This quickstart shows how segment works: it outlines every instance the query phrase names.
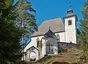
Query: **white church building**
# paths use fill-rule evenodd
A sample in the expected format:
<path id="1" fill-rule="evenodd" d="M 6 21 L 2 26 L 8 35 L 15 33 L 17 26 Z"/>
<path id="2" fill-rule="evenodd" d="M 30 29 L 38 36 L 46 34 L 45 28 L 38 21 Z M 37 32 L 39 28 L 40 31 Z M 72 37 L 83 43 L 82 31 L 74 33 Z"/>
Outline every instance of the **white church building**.
<path id="1" fill-rule="evenodd" d="M 76 13 L 75 15 L 72 9 L 69 9 L 67 12 L 66 16 L 64 17 L 64 21 L 63 23 L 61 18 L 59 18 L 51 19 L 43 22 L 38 28 L 38 31 L 34 32 L 31 36 L 31 40 L 30 42 L 24 49 L 25 54 L 24 55 L 24 60 L 27 61 L 35 60 L 35 61 L 40 59 L 47 55 L 58 55 L 59 48 L 59 44 L 57 43 L 64 43 L 62 42 L 66 43 L 70 43 L 77 44 L 77 30 L 76 32 L 77 28 L 77 24 L 76 21 L 77 23 L 77 18 Z"/>

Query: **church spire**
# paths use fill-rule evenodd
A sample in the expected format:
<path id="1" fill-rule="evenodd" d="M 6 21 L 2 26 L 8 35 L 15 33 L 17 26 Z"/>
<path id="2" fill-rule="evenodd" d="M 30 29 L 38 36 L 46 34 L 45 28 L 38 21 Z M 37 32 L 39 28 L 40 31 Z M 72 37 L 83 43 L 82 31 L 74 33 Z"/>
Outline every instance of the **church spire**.
<path id="1" fill-rule="evenodd" d="M 69 14 L 74 14 L 72 9 L 72 5 L 70 4 L 72 4 L 72 0 L 68 0 L 69 2 L 69 8 L 67 12 L 67 16 Z"/>
<path id="2" fill-rule="evenodd" d="M 71 16 L 76 16 L 73 11 L 72 8 L 72 4 L 71 6 L 72 2 L 71 0 L 67 0 L 69 1 L 69 7 L 70 7 L 67 11 L 67 13 L 65 17 L 63 18 L 73 17 Z"/>

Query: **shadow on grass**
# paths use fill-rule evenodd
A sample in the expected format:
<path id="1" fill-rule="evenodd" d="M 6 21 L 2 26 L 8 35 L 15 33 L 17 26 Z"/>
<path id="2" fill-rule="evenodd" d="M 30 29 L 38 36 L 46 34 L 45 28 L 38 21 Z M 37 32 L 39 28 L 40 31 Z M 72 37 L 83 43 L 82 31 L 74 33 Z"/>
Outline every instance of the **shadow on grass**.
<path id="1" fill-rule="evenodd" d="M 54 64 L 70 64 L 66 62 L 53 62 L 55 63 L 51 63 Z"/>

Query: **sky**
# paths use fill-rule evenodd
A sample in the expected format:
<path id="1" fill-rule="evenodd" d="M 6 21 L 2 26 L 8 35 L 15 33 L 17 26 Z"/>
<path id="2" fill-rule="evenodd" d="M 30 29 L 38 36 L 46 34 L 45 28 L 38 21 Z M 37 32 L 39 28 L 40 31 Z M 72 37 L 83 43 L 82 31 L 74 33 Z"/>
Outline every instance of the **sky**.
<path id="1" fill-rule="evenodd" d="M 36 22 L 38 26 L 44 21 L 47 20 L 55 18 L 62 18 L 63 22 L 64 22 L 63 18 L 67 13 L 67 11 L 70 7 L 69 7 L 71 4 L 71 8 L 72 8 L 75 14 L 77 15 L 78 19 L 79 20 L 83 18 L 82 15 L 82 13 L 81 12 L 84 5 L 84 0 L 71 0 L 71 3 L 70 5 L 69 2 L 70 0 L 28 0 L 31 2 L 32 6 L 36 11 L 36 15 L 35 13 L 36 18 Z M 19 0 L 14 0 L 14 5 L 17 1 Z M 79 26 L 79 21 L 77 24 L 78 29 L 80 25 Z"/>
<path id="2" fill-rule="evenodd" d="M 81 12 L 84 5 L 84 0 L 71 0 L 71 3 L 70 5 L 69 2 L 70 0 L 28 0 L 31 2 L 32 6 L 36 11 L 35 17 L 36 15 L 36 22 L 38 26 L 44 21 L 47 20 L 55 18 L 62 18 L 63 21 L 63 17 L 66 15 L 67 11 L 70 7 L 69 6 L 71 5 L 71 7 L 76 15 L 77 15 L 79 21 L 82 17 L 82 13 Z M 14 1 L 16 2 L 17 0 Z"/>
<path id="3" fill-rule="evenodd" d="M 67 11 L 70 7 L 69 7 L 71 4 L 72 7 L 70 8 L 72 8 L 74 12 L 77 16 L 79 20 L 82 18 L 82 13 L 81 12 L 84 5 L 84 0 L 71 0 L 71 3 L 70 5 L 69 2 L 70 0 L 30 0 L 32 4 L 32 6 L 36 11 L 36 22 L 39 26 L 43 21 L 55 18 L 62 18 L 62 20 L 65 15 L 66 15 Z"/>

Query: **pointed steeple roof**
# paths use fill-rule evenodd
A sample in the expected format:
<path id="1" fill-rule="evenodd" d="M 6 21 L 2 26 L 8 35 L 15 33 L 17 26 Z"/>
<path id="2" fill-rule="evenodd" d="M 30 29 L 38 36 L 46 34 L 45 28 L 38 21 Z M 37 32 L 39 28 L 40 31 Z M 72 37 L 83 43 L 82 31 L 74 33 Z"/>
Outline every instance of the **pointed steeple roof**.
<path id="1" fill-rule="evenodd" d="M 52 32 L 50 28 L 49 27 L 48 33 L 47 31 L 44 35 L 45 38 L 55 38 L 55 34 Z"/>
<path id="2" fill-rule="evenodd" d="M 69 9 L 67 12 L 66 16 L 63 18 L 67 18 L 75 16 L 77 21 L 78 21 L 76 14 L 75 15 L 72 9 Z"/>
<path id="3" fill-rule="evenodd" d="M 66 16 L 63 18 L 73 17 L 71 16 L 76 16 L 73 11 L 72 9 L 69 9 L 67 12 Z"/>

